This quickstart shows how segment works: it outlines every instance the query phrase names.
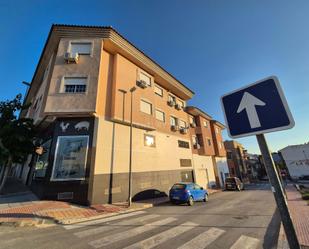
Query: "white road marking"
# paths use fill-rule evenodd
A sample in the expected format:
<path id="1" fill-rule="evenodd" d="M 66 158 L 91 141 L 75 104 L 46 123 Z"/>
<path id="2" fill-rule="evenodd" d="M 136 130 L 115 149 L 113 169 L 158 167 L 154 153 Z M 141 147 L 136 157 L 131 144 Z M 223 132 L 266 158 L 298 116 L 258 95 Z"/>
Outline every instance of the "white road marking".
<path id="1" fill-rule="evenodd" d="M 214 241 L 226 231 L 220 229 L 214 228 L 210 228 L 210 229 L 202 233 L 178 248 L 179 249 L 203 249 Z"/>
<path id="2" fill-rule="evenodd" d="M 132 219 L 118 222 L 111 225 L 110 224 L 106 224 L 106 225 L 90 229 L 75 233 L 73 234 L 80 238 L 82 238 L 86 237 L 90 235 L 94 235 L 107 231 L 111 231 L 109 230 L 120 228 L 123 226 L 135 225 L 136 223 L 145 221 L 150 219 L 157 218 L 161 215 L 157 215 L 153 214 L 152 215 L 148 215 Z"/>
<path id="3" fill-rule="evenodd" d="M 238 248 L 245 249 L 255 249 L 257 248 L 259 244 L 259 240 L 255 238 L 250 237 L 242 235 L 241 235 L 239 239 L 234 243 L 230 249 L 240 249 Z"/>
<path id="4" fill-rule="evenodd" d="M 69 230 L 83 227 L 91 225 L 94 225 L 110 221 L 112 221 L 120 219 L 125 218 L 142 214 L 144 214 L 147 212 L 145 211 L 138 211 L 136 212 L 128 213 L 115 216 L 113 216 L 96 220 L 81 223 L 69 225 L 62 226 L 66 229 Z"/>
<path id="5" fill-rule="evenodd" d="M 191 222 L 187 222 L 180 225 L 170 229 L 166 231 L 164 231 L 156 235 L 142 241 L 136 243 L 125 248 L 126 249 L 148 249 L 153 248 L 164 242 L 177 236 L 183 233 L 192 229 L 197 226 L 199 225 Z"/>
<path id="6" fill-rule="evenodd" d="M 109 245 L 118 241 L 130 238 L 148 231 L 155 229 L 160 226 L 162 226 L 177 220 L 178 219 L 174 218 L 170 217 L 171 218 L 168 218 L 151 223 L 147 224 L 146 225 L 131 229 L 124 232 L 120 232 L 115 234 L 112 234 L 103 238 L 93 241 L 89 242 L 89 245 L 94 246 L 92 247 L 98 248 Z"/>

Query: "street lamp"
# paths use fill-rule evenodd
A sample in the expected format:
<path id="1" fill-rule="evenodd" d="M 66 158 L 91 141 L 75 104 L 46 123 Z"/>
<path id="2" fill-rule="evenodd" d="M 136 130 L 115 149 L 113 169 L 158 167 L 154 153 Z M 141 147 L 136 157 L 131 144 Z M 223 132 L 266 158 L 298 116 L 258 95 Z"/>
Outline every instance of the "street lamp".
<path id="1" fill-rule="evenodd" d="M 133 93 L 136 89 L 136 87 L 132 87 L 130 90 L 131 96 L 130 116 L 130 147 L 129 152 L 130 150 L 129 163 L 129 195 L 128 206 L 130 207 L 132 203 L 132 129 L 133 125 L 132 121 L 133 109 Z"/>

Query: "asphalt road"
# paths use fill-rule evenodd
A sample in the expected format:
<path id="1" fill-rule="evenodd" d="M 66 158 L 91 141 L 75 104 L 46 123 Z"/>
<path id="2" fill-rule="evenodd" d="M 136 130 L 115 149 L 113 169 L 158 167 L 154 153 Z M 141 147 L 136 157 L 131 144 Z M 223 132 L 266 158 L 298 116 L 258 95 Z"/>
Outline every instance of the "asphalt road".
<path id="1" fill-rule="evenodd" d="M 229 191 L 212 195 L 208 203 L 198 202 L 194 206 L 165 204 L 150 209 L 89 222 L 66 226 L 56 226 L 48 228 L 24 228 L 0 227 L 0 248 L 29 249 L 40 248 L 44 249 L 55 248 L 64 249 L 75 248 L 110 248 L 114 249 L 123 248 L 153 248 L 172 249 L 176 248 L 187 249 L 210 248 L 222 248 L 243 249 L 264 248 L 268 249 L 276 248 L 280 222 L 274 199 L 268 184 L 249 185 L 245 191 L 237 192 Z"/>

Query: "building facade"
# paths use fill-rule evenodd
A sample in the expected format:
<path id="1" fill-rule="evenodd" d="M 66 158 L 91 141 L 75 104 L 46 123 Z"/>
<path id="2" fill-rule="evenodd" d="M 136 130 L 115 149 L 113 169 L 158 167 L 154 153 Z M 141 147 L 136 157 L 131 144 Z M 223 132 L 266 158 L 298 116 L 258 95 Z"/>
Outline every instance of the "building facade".
<path id="1" fill-rule="evenodd" d="M 32 103 L 30 109 L 22 111 L 21 116 L 32 118 L 40 131 L 39 141 L 45 152 L 39 156 L 31 155 L 23 168 L 23 176 L 41 198 L 64 200 L 86 204 L 110 203 L 128 200 L 129 165 L 130 157 L 130 137 L 132 141 L 132 164 L 133 200 L 166 195 L 171 185 L 177 181 L 194 181 L 205 187 L 212 187 L 217 182 L 224 181 L 227 167 L 221 133 L 224 126 L 209 116 L 193 115 L 186 106 L 187 101 L 193 97 L 194 93 L 133 45 L 113 29 L 108 27 L 53 25 L 25 99 L 25 103 Z M 191 126 L 191 118 L 202 121 L 207 120 L 208 128 L 200 127 L 200 132 Z M 206 147 L 197 149 L 194 136 L 202 139 Z M 129 132 L 132 122 L 132 133 Z"/>
<path id="2" fill-rule="evenodd" d="M 290 176 L 293 180 L 304 179 L 308 180 L 309 178 L 309 143 L 304 143 L 306 144 L 295 145 L 291 145 L 279 150 L 279 152 L 282 156 L 284 160 Z"/>
<path id="3" fill-rule="evenodd" d="M 224 141 L 224 146 L 226 150 L 227 156 L 227 161 L 229 169 L 231 176 L 234 176 L 239 178 L 243 181 L 247 181 L 249 177 L 248 176 L 248 172 L 246 163 L 247 159 L 246 151 L 243 146 L 243 145 L 238 142 L 234 140 L 226 140 L 228 141 Z"/>

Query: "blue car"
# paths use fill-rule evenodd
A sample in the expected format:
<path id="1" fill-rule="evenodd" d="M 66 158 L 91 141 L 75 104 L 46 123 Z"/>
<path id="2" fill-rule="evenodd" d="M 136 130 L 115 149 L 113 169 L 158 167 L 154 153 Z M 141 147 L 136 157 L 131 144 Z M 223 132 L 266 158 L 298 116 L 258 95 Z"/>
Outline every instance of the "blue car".
<path id="1" fill-rule="evenodd" d="M 208 191 L 202 187 L 194 183 L 181 182 L 173 185 L 169 192 L 169 197 L 171 202 L 174 203 L 186 203 L 190 206 L 194 205 L 194 201 L 202 201 L 207 202 L 208 200 Z"/>

